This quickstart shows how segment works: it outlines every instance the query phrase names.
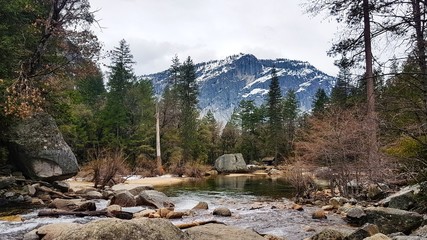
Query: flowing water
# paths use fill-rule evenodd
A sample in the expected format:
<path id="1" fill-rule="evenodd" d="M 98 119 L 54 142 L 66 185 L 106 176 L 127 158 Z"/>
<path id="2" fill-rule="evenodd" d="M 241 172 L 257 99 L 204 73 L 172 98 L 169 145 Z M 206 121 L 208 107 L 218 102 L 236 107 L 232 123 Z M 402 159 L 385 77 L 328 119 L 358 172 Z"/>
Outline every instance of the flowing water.
<path id="1" fill-rule="evenodd" d="M 275 179 L 259 176 L 219 176 L 198 181 L 190 181 L 180 184 L 156 189 L 171 197 L 176 206 L 175 211 L 189 210 L 199 202 L 207 202 L 210 210 L 197 210 L 193 216 L 189 216 L 182 219 L 172 220 L 175 224 L 201 221 L 216 220 L 234 226 L 252 229 L 262 234 L 273 234 L 291 240 L 303 239 L 311 236 L 322 229 L 328 227 L 336 228 L 342 230 L 352 230 L 352 228 L 346 225 L 339 215 L 329 214 L 327 220 L 311 220 L 311 213 L 318 208 L 305 206 L 302 212 L 289 209 L 292 203 L 289 199 L 294 195 L 293 189 L 289 183 L 282 179 Z M 46 224 L 61 222 L 70 222 L 85 223 L 97 218 L 93 217 L 78 218 L 69 216 L 56 218 L 37 218 L 38 209 L 28 213 L 20 216 L 25 220 L 21 222 L 10 222 L 0 221 L 0 239 L 21 239 L 25 233 Z M 228 207 L 232 212 L 232 217 L 223 217 L 213 216 L 212 211 L 217 207 Z M 109 203 L 104 200 L 98 200 L 96 209 L 102 209 Z M 140 206 L 135 208 L 125 208 L 124 211 L 136 212 L 142 209 Z"/>

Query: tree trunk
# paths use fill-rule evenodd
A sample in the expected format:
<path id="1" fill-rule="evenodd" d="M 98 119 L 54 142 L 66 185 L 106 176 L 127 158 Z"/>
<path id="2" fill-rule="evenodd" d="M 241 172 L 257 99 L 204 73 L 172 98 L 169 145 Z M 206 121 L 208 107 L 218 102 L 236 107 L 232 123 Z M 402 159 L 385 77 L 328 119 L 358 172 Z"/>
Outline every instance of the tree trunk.
<path id="1" fill-rule="evenodd" d="M 365 75 L 367 90 L 367 117 L 368 139 L 369 148 L 368 153 L 368 160 L 370 165 L 374 164 L 378 159 L 377 131 L 378 126 L 375 108 L 374 76 L 373 75 L 373 60 L 371 42 L 370 12 L 370 7 L 369 0 L 363 0 L 364 29 L 365 56 L 365 63 L 366 71 Z"/>
<path id="2" fill-rule="evenodd" d="M 161 153 L 160 136 L 160 121 L 159 106 L 158 108 L 159 103 L 157 100 L 156 107 L 156 160 L 158 172 L 161 176 L 164 172 L 162 165 Z"/>

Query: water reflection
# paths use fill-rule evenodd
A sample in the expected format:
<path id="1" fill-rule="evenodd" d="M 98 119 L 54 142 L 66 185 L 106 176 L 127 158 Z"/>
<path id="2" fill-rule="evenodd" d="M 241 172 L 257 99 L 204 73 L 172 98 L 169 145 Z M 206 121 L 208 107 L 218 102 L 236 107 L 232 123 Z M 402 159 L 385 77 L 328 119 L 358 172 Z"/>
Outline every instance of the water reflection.
<path id="1" fill-rule="evenodd" d="M 213 195 L 221 193 L 227 195 L 240 194 L 257 196 L 269 199 L 292 198 L 294 195 L 294 190 L 290 183 L 281 178 L 274 179 L 264 176 L 240 175 L 220 175 L 218 176 L 195 181 L 190 181 L 184 182 L 178 185 L 168 186 L 158 189 L 170 196 L 175 196 L 180 195 L 184 192 L 202 192 L 209 193 Z"/>

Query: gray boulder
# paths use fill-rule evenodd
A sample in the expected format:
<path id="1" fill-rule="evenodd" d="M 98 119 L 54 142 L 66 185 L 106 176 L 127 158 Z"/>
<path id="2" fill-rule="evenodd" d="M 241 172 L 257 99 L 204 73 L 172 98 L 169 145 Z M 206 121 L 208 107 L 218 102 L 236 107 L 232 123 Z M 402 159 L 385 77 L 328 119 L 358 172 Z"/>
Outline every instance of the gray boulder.
<path id="1" fill-rule="evenodd" d="M 366 217 L 367 222 L 374 224 L 378 226 L 381 233 L 388 234 L 398 232 L 402 232 L 408 234 L 419 227 L 423 222 L 423 218 L 420 214 L 413 212 L 406 211 L 392 208 L 376 207 L 369 207 L 365 209 Z"/>
<path id="2" fill-rule="evenodd" d="M 222 240 L 226 239 L 241 240 L 266 240 L 264 238 L 252 230 L 228 226 L 221 224 L 205 224 L 207 225 L 192 227 L 185 231 L 187 232 L 192 239 L 203 240 Z"/>
<path id="3" fill-rule="evenodd" d="M 18 122 L 9 128 L 6 134 L 10 157 L 15 165 L 23 172 L 25 176 L 35 180 L 53 181 L 66 179 L 76 175 L 79 169 L 76 158 L 71 149 L 64 140 L 53 118 L 48 113 L 38 113 L 30 118 L 24 119 Z"/>
<path id="4" fill-rule="evenodd" d="M 332 240 L 330 239 L 339 240 L 344 240 L 345 236 L 345 234 L 337 230 L 333 229 L 325 229 L 310 238 L 310 240 Z"/>
<path id="5" fill-rule="evenodd" d="M 165 195 L 164 193 L 154 190 L 145 190 L 140 193 L 136 198 L 136 205 L 139 206 L 150 206 L 158 209 L 166 207 L 174 207 L 174 205 L 170 199 L 170 198 Z"/>
<path id="6" fill-rule="evenodd" d="M 359 226 L 360 224 L 360 226 L 364 224 L 366 220 L 366 215 L 363 209 L 359 207 L 351 207 L 346 213 L 346 220 L 349 224 Z"/>
<path id="7" fill-rule="evenodd" d="M 222 216 L 224 217 L 228 217 L 232 215 L 231 211 L 227 208 L 223 207 L 221 207 L 214 209 L 213 214 L 214 215 Z"/>
<path id="8" fill-rule="evenodd" d="M 88 239 L 97 240 L 114 240 L 118 239 L 137 240 L 190 240 L 189 236 L 172 224 L 169 220 L 163 219 L 156 219 L 141 218 L 130 220 L 108 219 L 98 220 L 85 224 L 78 228 L 71 229 L 60 234 L 61 235 L 55 239 L 57 240 L 84 240 Z"/>
<path id="9" fill-rule="evenodd" d="M 425 225 L 421 227 L 414 232 L 413 233 L 412 235 L 426 238 L 427 240 L 427 225 Z"/>
<path id="10" fill-rule="evenodd" d="M 370 237 L 380 232 L 377 226 L 372 224 L 365 224 L 364 226 L 358 229 L 345 238 L 345 240 L 362 240 L 368 237 Z"/>
<path id="11" fill-rule="evenodd" d="M 134 197 L 129 191 L 125 190 L 117 193 L 115 195 L 111 200 L 111 205 L 118 205 L 122 207 L 132 207 L 136 206 L 136 201 Z"/>
<path id="12" fill-rule="evenodd" d="M 215 163 L 215 167 L 218 172 L 223 173 L 232 173 L 247 172 L 248 170 L 246 163 L 243 158 L 242 154 L 238 153 L 236 154 L 225 154 L 216 159 Z"/>

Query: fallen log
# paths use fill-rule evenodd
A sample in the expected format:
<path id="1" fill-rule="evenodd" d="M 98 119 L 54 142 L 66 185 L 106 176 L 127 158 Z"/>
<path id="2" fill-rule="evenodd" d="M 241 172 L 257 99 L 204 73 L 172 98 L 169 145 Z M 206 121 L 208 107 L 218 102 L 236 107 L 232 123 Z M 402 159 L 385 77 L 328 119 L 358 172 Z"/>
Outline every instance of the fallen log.
<path id="1" fill-rule="evenodd" d="M 185 229 L 197 226 L 199 226 L 212 223 L 220 224 L 224 224 L 225 226 L 225 223 L 214 220 L 208 220 L 210 221 L 195 222 L 179 224 L 174 225 L 180 229 Z"/>
<path id="2" fill-rule="evenodd" d="M 52 217 L 67 216 L 71 216 L 69 215 L 80 217 L 92 216 L 96 216 L 115 217 L 121 219 L 132 219 L 133 215 L 132 213 L 123 211 L 114 211 L 110 212 L 106 210 L 94 211 L 77 211 L 55 210 L 40 210 L 38 214 L 39 217 Z"/>

